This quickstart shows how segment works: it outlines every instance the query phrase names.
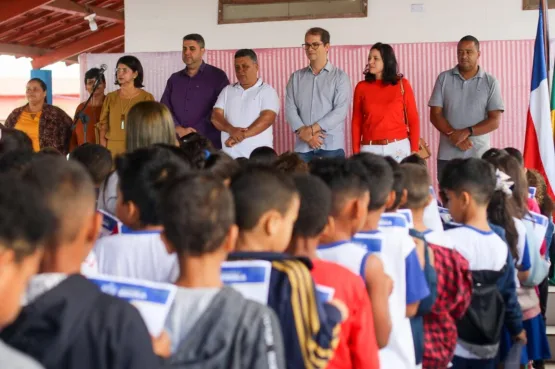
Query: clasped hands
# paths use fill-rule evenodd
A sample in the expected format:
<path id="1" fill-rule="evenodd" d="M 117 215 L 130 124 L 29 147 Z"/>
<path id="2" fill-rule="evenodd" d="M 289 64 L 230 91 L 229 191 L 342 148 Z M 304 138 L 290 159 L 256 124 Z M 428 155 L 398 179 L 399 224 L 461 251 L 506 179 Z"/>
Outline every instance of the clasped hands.
<path id="1" fill-rule="evenodd" d="M 451 132 L 447 135 L 451 143 L 462 151 L 466 151 L 472 148 L 473 145 L 470 139 L 470 132 L 467 128 L 459 130 L 455 130 Z"/>
<path id="2" fill-rule="evenodd" d="M 301 128 L 297 131 L 297 135 L 301 140 L 305 142 L 309 145 L 311 149 L 320 149 L 324 142 L 325 134 L 321 131 L 319 126 L 315 124 L 311 126 L 305 126 Z"/>
<path id="3" fill-rule="evenodd" d="M 247 133 L 248 129 L 249 128 L 232 127 L 234 128 L 230 129 L 228 133 L 230 137 L 225 141 L 225 146 L 228 147 L 232 147 L 237 144 L 241 142 L 245 139 L 249 137 Z"/>

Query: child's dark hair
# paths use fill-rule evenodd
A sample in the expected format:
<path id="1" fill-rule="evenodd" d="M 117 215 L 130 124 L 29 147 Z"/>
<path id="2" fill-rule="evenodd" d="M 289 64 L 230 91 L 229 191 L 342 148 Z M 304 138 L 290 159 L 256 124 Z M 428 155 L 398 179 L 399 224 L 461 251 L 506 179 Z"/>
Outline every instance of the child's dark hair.
<path id="1" fill-rule="evenodd" d="M 0 173 L 8 173 L 12 174 L 19 175 L 24 171 L 37 156 L 32 151 L 24 150 L 13 150 L 15 151 L 10 151 L 0 156 Z"/>
<path id="2" fill-rule="evenodd" d="M 516 229 L 513 217 L 514 212 L 512 203 L 504 192 L 500 190 L 496 190 L 497 184 L 497 179 L 493 165 L 482 159 L 472 158 L 466 159 L 454 159 L 447 164 L 440 180 L 440 187 L 442 190 L 449 190 L 459 194 L 463 192 L 469 193 L 476 203 L 480 205 L 487 205 L 487 210 L 488 220 L 492 223 L 501 227 L 505 230 L 505 234 L 509 248 L 513 257 L 518 257 L 517 242 L 518 244 L 518 233 Z"/>
<path id="3" fill-rule="evenodd" d="M 522 167 L 524 167 L 524 159 L 521 151 L 513 147 L 508 147 L 503 150 L 506 152 L 511 156 L 517 160 L 518 164 Z"/>
<path id="4" fill-rule="evenodd" d="M 16 129 L 10 128 L 1 128 L 0 149 L 0 156 L 8 152 L 17 150 L 33 152 L 34 150 L 32 141 L 28 135 L 24 132 Z"/>
<path id="5" fill-rule="evenodd" d="M 37 154 L 37 155 L 42 156 L 47 156 L 62 157 L 66 158 L 65 157 L 60 151 L 53 147 L 47 147 L 40 149 L 40 150 Z"/>
<path id="6" fill-rule="evenodd" d="M 277 152 L 272 148 L 267 146 L 263 146 L 257 148 L 253 150 L 249 158 L 252 163 L 271 165 L 275 162 L 278 157 Z"/>
<path id="7" fill-rule="evenodd" d="M 210 140 L 204 136 L 196 132 L 193 132 L 180 138 L 180 146 L 183 151 L 194 169 L 203 169 L 207 158 L 214 150 L 214 148 Z"/>
<path id="8" fill-rule="evenodd" d="M 223 152 L 217 152 L 211 154 L 206 160 L 204 168 L 206 171 L 210 173 L 218 179 L 224 181 L 233 178 L 241 169 L 239 163 Z"/>
<path id="9" fill-rule="evenodd" d="M 46 205 L 42 194 L 35 188 L 26 183 L 18 176 L 3 173 L 0 177 L 0 207 L 0 249 L 13 250 L 16 263 L 21 262 L 25 257 L 33 254 L 42 244 L 46 239 L 50 231 L 55 225 L 54 217 Z"/>
<path id="10" fill-rule="evenodd" d="M 336 216 L 340 214 L 347 201 L 353 198 L 359 198 L 369 191 L 366 181 L 364 180 L 366 173 L 364 166 L 358 161 L 349 160 L 342 158 L 322 158 L 324 159 L 315 160 L 310 163 L 310 169 L 312 174 L 322 179 L 328 186 L 331 190 L 332 194 L 332 206 L 330 215 Z"/>
<path id="11" fill-rule="evenodd" d="M 530 186 L 536 188 L 535 198 L 537 201 L 540 208 L 542 214 L 548 217 L 552 217 L 552 214 L 555 209 L 555 206 L 552 200 L 549 196 L 547 192 L 547 186 L 545 180 L 541 174 L 537 171 L 533 169 L 528 169 L 526 174 L 529 187 Z"/>
<path id="12" fill-rule="evenodd" d="M 300 196 L 300 207 L 298 217 L 293 230 L 293 237 L 316 237 L 320 235 L 326 226 L 332 205 L 332 193 L 328 186 L 318 177 L 308 174 L 302 174 L 293 176 L 295 184 Z"/>
<path id="13" fill-rule="evenodd" d="M 285 215 L 289 208 L 294 198 L 298 194 L 293 179 L 268 167 L 248 167 L 232 179 L 230 187 L 235 201 L 236 223 L 241 231 L 248 231 L 253 229 L 258 223 L 263 214 L 271 210 L 277 210 L 280 214 Z"/>
<path id="14" fill-rule="evenodd" d="M 401 164 L 411 163 L 412 164 L 417 164 L 427 168 L 427 164 L 425 159 L 423 159 L 417 154 L 412 154 L 408 156 L 401 160 Z"/>
<path id="15" fill-rule="evenodd" d="M 352 157 L 350 160 L 361 162 L 365 169 L 365 175 L 364 179 L 370 192 L 370 201 L 368 210 L 373 211 L 377 210 L 385 206 L 389 195 L 393 189 L 394 179 L 393 171 L 391 167 L 384 157 L 378 155 L 367 153 L 361 153 Z"/>
<path id="16" fill-rule="evenodd" d="M 513 194 L 511 200 L 514 204 L 515 215 L 520 219 L 526 216 L 529 212 L 527 204 L 528 192 L 528 188 L 527 181 L 523 172 L 522 168 L 519 164 L 517 159 L 510 155 L 505 150 L 489 149 L 483 156 L 483 158 L 494 166 L 494 168 L 498 169 L 508 175 L 514 183 L 511 189 Z"/>
<path id="17" fill-rule="evenodd" d="M 407 200 L 403 207 L 410 209 L 423 209 L 428 204 L 430 197 L 430 189 L 431 182 L 426 167 L 418 164 L 406 163 L 401 165 L 401 170 L 406 178 L 411 180 L 404 181 L 407 192 Z"/>
<path id="18" fill-rule="evenodd" d="M 403 195 L 405 188 L 405 178 L 404 174 L 401 170 L 400 165 L 396 160 L 389 156 L 386 156 L 385 159 L 391 167 L 393 174 L 394 179 L 392 189 L 395 193 L 395 202 L 385 211 L 388 212 L 393 211 L 399 208 L 402 204 L 403 199 Z"/>
<path id="19" fill-rule="evenodd" d="M 484 160 L 472 158 L 466 159 L 455 159 L 448 162 L 444 170 L 439 183 L 441 190 L 449 190 L 459 194 L 463 192 L 468 192 L 479 205 L 486 205 L 490 202 L 496 187 L 496 178 L 494 168 L 491 164 Z"/>
<path id="20" fill-rule="evenodd" d="M 291 174 L 294 173 L 309 173 L 309 167 L 307 163 L 301 159 L 297 153 L 293 152 L 286 152 L 279 156 L 273 164 L 274 168 L 283 173 Z"/>
<path id="21" fill-rule="evenodd" d="M 187 175 L 168 184 L 162 193 L 158 210 L 164 229 L 165 235 L 175 249 L 179 256 L 199 256 L 217 251 L 222 244 L 235 220 L 235 212 L 232 194 L 220 180 L 208 174 Z"/>
<path id="22" fill-rule="evenodd" d="M 101 145 L 89 143 L 85 143 L 74 150 L 69 156 L 70 160 L 74 160 L 81 163 L 87 169 L 91 176 L 95 185 L 99 186 L 106 178 L 110 173 L 113 165 L 111 152 L 105 147 Z"/>
<path id="23" fill-rule="evenodd" d="M 82 165 L 74 161 L 69 161 L 63 156 L 45 155 L 40 157 L 37 153 L 37 158 L 31 162 L 23 172 L 22 177 L 24 181 L 39 190 L 45 202 L 55 219 L 55 225 L 49 228 L 48 247 L 56 248 L 63 243 L 74 241 L 81 230 L 82 225 L 80 216 L 92 215 L 95 211 L 96 191 L 90 175 Z"/>
<path id="24" fill-rule="evenodd" d="M 164 185 L 176 178 L 187 173 L 190 169 L 187 163 L 167 149 L 153 146 L 153 147 L 139 149 L 133 152 L 118 156 L 116 159 L 116 169 L 119 179 L 119 188 L 121 192 L 123 202 L 132 202 L 138 207 L 140 214 L 139 218 L 142 226 L 161 224 L 160 216 L 157 209 L 160 192 Z"/>

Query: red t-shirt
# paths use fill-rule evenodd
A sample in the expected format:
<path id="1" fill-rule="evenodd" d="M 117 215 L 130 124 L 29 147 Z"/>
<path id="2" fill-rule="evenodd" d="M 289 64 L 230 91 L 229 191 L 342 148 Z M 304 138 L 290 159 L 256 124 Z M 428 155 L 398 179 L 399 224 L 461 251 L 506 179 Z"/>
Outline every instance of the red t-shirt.
<path id="1" fill-rule="evenodd" d="M 364 283 L 363 279 L 340 265 L 319 259 L 314 259 L 311 274 L 316 284 L 334 288 L 333 298 L 341 301 L 348 307 L 349 317 L 341 324 L 340 340 L 334 355 L 326 369 L 379 369 L 378 347 L 375 334 L 371 303 Z"/>

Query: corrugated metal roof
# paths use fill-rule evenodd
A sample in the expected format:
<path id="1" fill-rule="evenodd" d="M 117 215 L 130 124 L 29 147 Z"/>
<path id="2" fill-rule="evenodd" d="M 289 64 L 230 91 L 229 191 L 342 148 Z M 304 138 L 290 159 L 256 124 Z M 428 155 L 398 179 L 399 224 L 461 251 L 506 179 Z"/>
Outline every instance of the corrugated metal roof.
<path id="1" fill-rule="evenodd" d="M 0 15 L 0 54 L 6 54 L 33 58 L 33 68 L 40 68 L 58 61 L 65 61 L 69 64 L 77 62 L 77 56 L 84 52 L 93 53 L 124 52 L 124 0 L 3 0 Z M 89 27 L 89 22 L 83 18 L 90 13 L 98 14 L 95 19 L 99 29 L 93 32 Z"/>

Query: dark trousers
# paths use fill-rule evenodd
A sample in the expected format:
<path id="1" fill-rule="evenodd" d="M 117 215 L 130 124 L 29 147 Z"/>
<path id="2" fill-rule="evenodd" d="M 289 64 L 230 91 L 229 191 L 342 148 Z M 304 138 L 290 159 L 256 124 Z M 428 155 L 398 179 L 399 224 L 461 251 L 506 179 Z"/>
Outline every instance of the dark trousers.
<path id="1" fill-rule="evenodd" d="M 343 149 L 333 150 L 324 150 L 318 149 L 316 150 L 311 151 L 304 153 L 297 153 L 301 159 L 307 163 L 316 158 L 330 158 L 339 157 L 344 158 L 345 156 L 345 152 Z"/>
<path id="2" fill-rule="evenodd" d="M 468 359 L 454 356 L 451 369 L 496 369 L 496 359 Z"/>

